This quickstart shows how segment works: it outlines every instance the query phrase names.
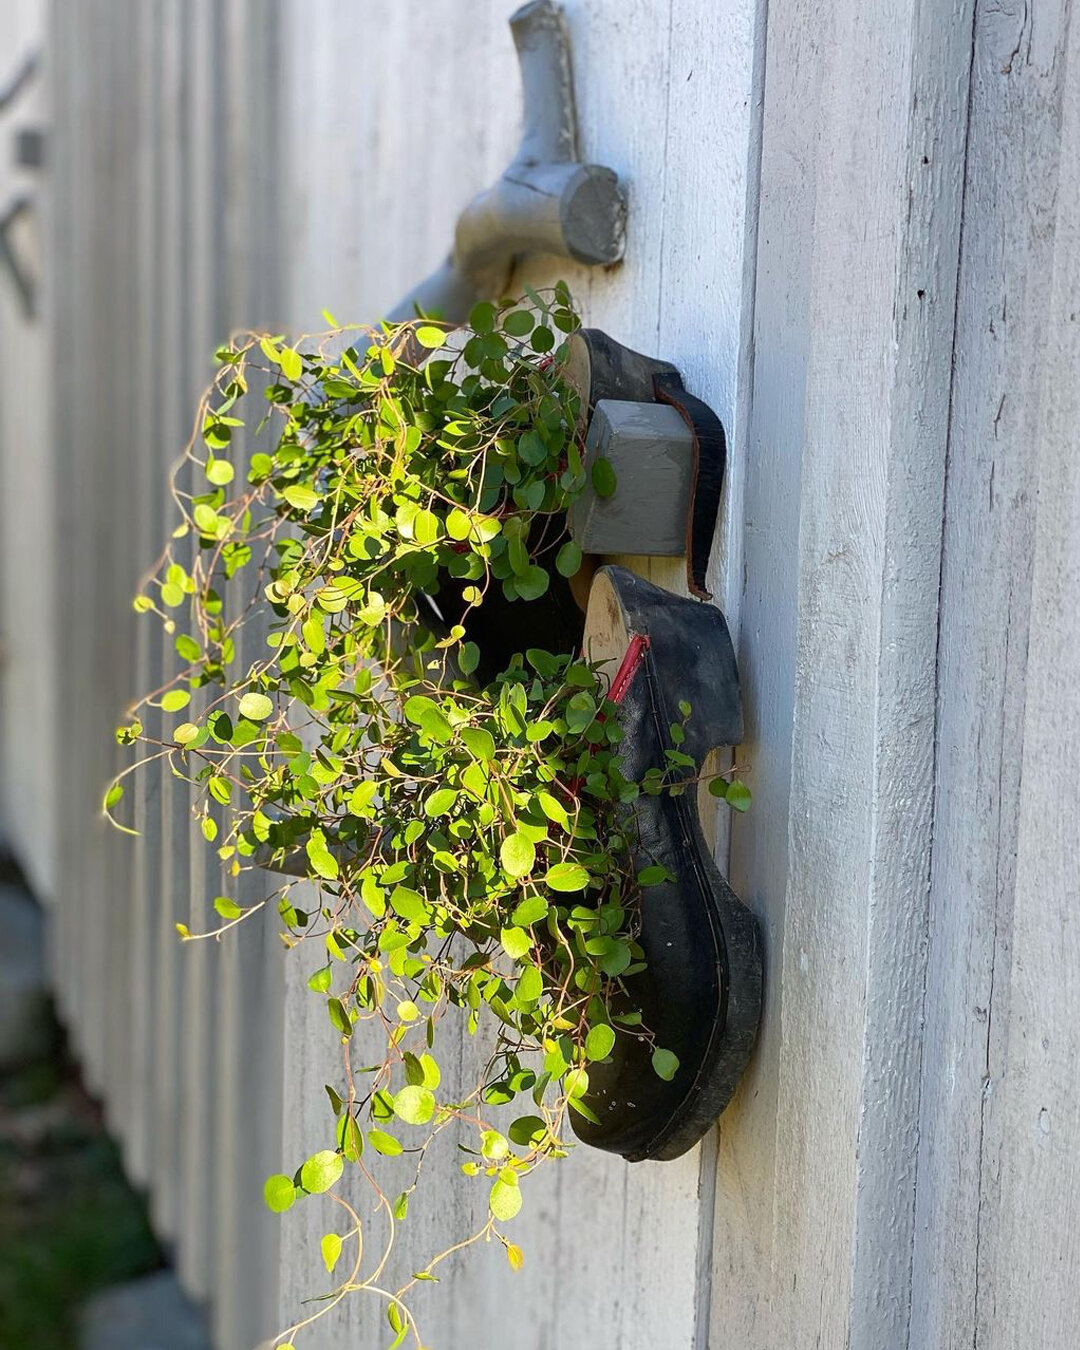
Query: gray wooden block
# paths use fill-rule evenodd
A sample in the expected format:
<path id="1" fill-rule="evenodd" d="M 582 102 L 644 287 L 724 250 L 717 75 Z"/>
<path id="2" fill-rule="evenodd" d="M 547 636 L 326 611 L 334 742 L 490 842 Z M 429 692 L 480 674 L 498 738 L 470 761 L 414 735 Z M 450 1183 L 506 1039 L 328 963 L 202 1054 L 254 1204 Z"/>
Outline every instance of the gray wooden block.
<path id="1" fill-rule="evenodd" d="M 625 553 L 656 556 L 678 556 L 684 554 L 693 475 L 692 433 L 680 414 L 670 405 L 609 400 L 598 401 L 586 438 L 586 469 L 589 479 L 586 490 L 568 512 L 569 532 L 585 552 L 600 554 Z M 592 485 L 592 469 L 598 458 L 607 459 L 616 473 L 617 487 L 610 497 L 599 496 Z"/>

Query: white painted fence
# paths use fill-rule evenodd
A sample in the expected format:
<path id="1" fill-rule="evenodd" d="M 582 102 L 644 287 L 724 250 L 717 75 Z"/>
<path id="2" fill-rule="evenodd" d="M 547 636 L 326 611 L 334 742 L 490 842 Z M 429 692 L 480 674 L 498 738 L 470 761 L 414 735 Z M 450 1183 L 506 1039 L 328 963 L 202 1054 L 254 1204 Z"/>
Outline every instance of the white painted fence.
<path id="1" fill-rule="evenodd" d="M 754 810 L 717 838 L 734 884 L 763 919 L 769 964 L 763 1040 L 743 1086 L 714 1136 L 679 1163 L 635 1166 L 579 1151 L 515 1221 L 528 1265 L 515 1276 L 497 1248 L 474 1252 L 417 1302 L 429 1343 L 447 1350 L 651 1350 L 1073 1346 L 1080 1312 L 1078 1177 L 1080 682 L 1080 464 L 1077 460 L 1080 38 L 1068 0 L 831 1 L 575 0 L 568 4 L 584 154 L 625 177 L 631 201 L 626 262 L 600 275 L 533 265 L 534 280 L 566 274 L 591 324 L 676 362 L 728 425 L 732 463 L 713 571 L 740 646 Z M 173 920 L 203 914 L 220 882 L 172 781 L 140 801 L 141 843 L 103 835 L 94 817 L 119 706 L 161 666 L 162 649 L 136 626 L 128 600 L 165 527 L 164 470 L 179 447 L 214 344 L 237 324 L 311 328 L 325 305 L 346 321 L 376 317 L 444 254 L 456 210 L 503 167 L 517 139 L 519 95 L 505 0 L 417 0 L 352 6 L 300 0 L 52 0 L 46 56 L 54 112 L 48 199 L 53 243 L 44 328 L 29 328 L 0 296 L 3 631 L 3 783 L 5 828 L 52 907 L 57 996 L 83 1061 L 191 1291 L 209 1305 L 221 1350 L 252 1346 L 320 1285 L 316 1237 L 330 1222 L 310 1201 L 279 1222 L 261 1213 L 261 1178 L 326 1143 L 323 1012 L 269 929 L 216 949 L 178 950 Z M 407 1267 L 467 1216 L 468 1196 L 448 1159 L 432 1209 L 410 1216 L 401 1257 Z M 381 1312 L 356 1300 L 303 1348 L 382 1344 Z M 674 586 L 678 568 L 654 562 L 652 574 Z"/>

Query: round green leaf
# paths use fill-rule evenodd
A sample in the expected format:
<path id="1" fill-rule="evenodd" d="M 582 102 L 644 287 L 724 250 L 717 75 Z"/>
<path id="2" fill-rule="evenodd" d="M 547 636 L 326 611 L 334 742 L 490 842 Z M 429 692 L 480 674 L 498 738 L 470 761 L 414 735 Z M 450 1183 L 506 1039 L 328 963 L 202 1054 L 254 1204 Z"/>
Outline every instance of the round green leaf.
<path id="1" fill-rule="evenodd" d="M 503 330 L 512 336 L 519 337 L 527 336 L 532 330 L 535 322 L 533 315 L 526 309 L 515 309 L 505 316 L 502 323 Z"/>
<path id="2" fill-rule="evenodd" d="M 547 1126 L 543 1119 L 534 1115 L 520 1117 L 511 1123 L 508 1132 L 510 1140 L 519 1147 L 533 1147 L 541 1141 L 547 1133 Z"/>
<path id="3" fill-rule="evenodd" d="M 500 935 L 500 942 L 504 949 L 511 958 L 518 960 L 525 956 L 530 950 L 532 943 L 532 938 L 527 930 L 512 927 L 502 928 Z"/>
<path id="4" fill-rule="evenodd" d="M 518 1006 L 531 1004 L 539 1000 L 543 992 L 543 978 L 542 973 L 536 965 L 529 965 L 524 968 L 515 985 L 515 996 Z"/>
<path id="5" fill-rule="evenodd" d="M 188 691 L 182 690 L 170 690 L 161 698 L 161 707 L 164 712 L 177 712 L 187 706 L 190 701 L 190 695 Z"/>
<path id="6" fill-rule="evenodd" d="M 396 1115 L 407 1124 L 417 1126 L 425 1124 L 430 1121 L 435 1111 L 436 1101 L 433 1093 L 428 1087 L 420 1085 L 408 1085 L 399 1090 L 394 1097 L 394 1110 Z"/>
<path id="7" fill-rule="evenodd" d="M 340 1154 L 330 1150 L 323 1150 L 316 1153 L 304 1163 L 301 1172 L 301 1184 L 306 1191 L 313 1194 L 327 1192 L 338 1180 L 344 1171 L 344 1161 Z"/>
<path id="8" fill-rule="evenodd" d="M 679 1061 L 677 1056 L 669 1050 L 657 1047 L 652 1054 L 652 1065 L 658 1076 L 666 1081 L 671 1081 L 679 1069 Z"/>
<path id="9" fill-rule="evenodd" d="M 206 465 L 206 476 L 210 482 L 217 486 L 225 486 L 234 479 L 234 467 L 228 460 L 220 459 L 210 459 Z"/>
<path id="10" fill-rule="evenodd" d="M 543 920 L 547 916 L 549 909 L 548 902 L 541 896 L 529 896 L 516 907 L 511 916 L 511 921 L 514 926 L 521 927 L 528 927 Z"/>
<path id="11" fill-rule="evenodd" d="M 739 780 L 733 780 L 727 787 L 724 795 L 727 803 L 735 809 L 741 812 L 747 811 L 751 804 L 751 793 L 747 785 Z"/>
<path id="12" fill-rule="evenodd" d="M 489 1204 L 491 1212 L 495 1218 L 503 1222 L 507 1222 L 515 1217 L 521 1209 L 522 1201 L 520 1187 L 515 1184 L 509 1184 L 500 1177 L 495 1182 L 490 1193 Z"/>
<path id="13" fill-rule="evenodd" d="M 588 1033 L 585 1043 L 585 1053 L 589 1060 L 597 1061 L 606 1059 L 614 1046 L 616 1037 L 612 1028 L 606 1024 L 599 1024 L 592 1027 Z"/>
<path id="14" fill-rule="evenodd" d="M 500 849 L 500 861 L 507 874 L 515 879 L 523 877 L 530 873 L 535 863 L 536 851 L 534 843 L 520 832 L 514 832 L 504 839 Z"/>
<path id="15" fill-rule="evenodd" d="M 270 717 L 273 711 L 273 703 L 271 699 L 263 694 L 251 692 L 246 694 L 240 699 L 239 706 L 240 714 L 252 721 L 263 721 Z"/>
<path id="16" fill-rule="evenodd" d="M 444 330 L 432 325 L 422 325 L 415 330 L 415 337 L 420 345 L 428 349 L 438 349 L 445 344 L 448 334 Z"/>
<path id="17" fill-rule="evenodd" d="M 561 575 L 568 578 L 574 576 L 580 569 L 583 557 L 581 548 L 575 541 L 569 540 L 561 547 L 556 557 L 556 568 Z"/>
<path id="18" fill-rule="evenodd" d="M 584 867 L 579 864 L 565 862 L 556 864 L 547 871 L 544 880 L 546 885 L 551 889 L 558 892 L 572 892 L 582 890 L 588 885 L 590 878 L 589 874 Z"/>
<path id="19" fill-rule="evenodd" d="M 264 1187 L 264 1199 L 267 1206 L 274 1213 L 284 1213 L 292 1207 L 296 1198 L 296 1191 L 293 1181 L 288 1177 L 282 1174 L 276 1174 L 267 1178 Z"/>

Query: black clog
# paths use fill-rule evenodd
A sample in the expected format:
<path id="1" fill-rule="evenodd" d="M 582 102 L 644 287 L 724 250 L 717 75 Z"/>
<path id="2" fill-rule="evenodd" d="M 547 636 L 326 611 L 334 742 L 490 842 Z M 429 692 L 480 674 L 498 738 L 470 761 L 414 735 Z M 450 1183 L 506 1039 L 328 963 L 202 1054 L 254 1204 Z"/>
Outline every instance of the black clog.
<path id="1" fill-rule="evenodd" d="M 758 922 L 717 869 L 702 832 L 694 786 L 679 795 L 641 796 L 630 809 L 637 869 L 661 864 L 676 880 L 642 888 L 639 942 L 645 952 L 645 969 L 625 980 L 629 1004 L 641 1011 L 648 1036 L 633 1029 L 620 1030 L 608 1061 L 590 1064 L 586 1103 L 598 1120 L 594 1123 L 574 1113 L 574 1129 L 583 1142 L 634 1160 L 675 1158 L 693 1146 L 713 1124 L 730 1099 L 752 1052 L 760 1017 L 763 974 Z M 652 767 L 664 767 L 672 724 L 684 721 L 678 705 L 684 700 L 691 708 L 680 749 L 695 765 L 678 771 L 685 779 L 696 777 L 709 749 L 739 743 L 743 734 L 736 659 L 723 615 L 714 607 L 673 595 L 621 567 L 604 567 L 596 574 L 590 599 L 585 652 L 592 659 L 622 659 L 615 697 L 624 734 L 620 749 L 621 767 L 628 778 L 639 779 Z M 651 1057 L 656 1046 L 676 1054 L 680 1066 L 670 1082 L 656 1074 Z"/>

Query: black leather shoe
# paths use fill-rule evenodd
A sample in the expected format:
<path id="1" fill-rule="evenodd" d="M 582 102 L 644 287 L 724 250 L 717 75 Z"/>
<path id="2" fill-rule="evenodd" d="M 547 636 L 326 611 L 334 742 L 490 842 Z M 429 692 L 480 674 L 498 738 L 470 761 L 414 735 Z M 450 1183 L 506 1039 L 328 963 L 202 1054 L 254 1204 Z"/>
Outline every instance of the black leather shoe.
<path id="1" fill-rule="evenodd" d="M 719 873 L 702 833 L 694 785 L 680 795 L 641 796 L 632 808 L 637 870 L 660 863 L 676 880 L 642 888 L 639 942 L 645 953 L 645 969 L 625 980 L 629 1005 L 641 1011 L 648 1037 L 634 1028 L 619 1029 L 610 1059 L 589 1065 L 590 1086 L 584 1099 L 599 1123 L 572 1113 L 575 1132 L 583 1142 L 634 1160 L 675 1158 L 691 1148 L 713 1124 L 730 1099 L 752 1051 L 759 1022 L 762 992 L 762 955 L 757 921 Z M 665 768 L 665 749 L 672 748 L 670 726 L 683 720 L 677 704 L 686 701 L 692 707 L 680 749 L 696 766 L 674 771 L 685 779 L 696 777 L 710 748 L 738 743 L 742 736 L 741 702 L 735 657 L 723 614 L 714 607 L 678 597 L 618 566 L 598 571 L 590 599 L 585 650 L 590 659 L 623 661 L 611 696 L 620 703 L 621 767 L 628 778 L 640 780 L 651 767 Z M 674 1052 L 680 1065 L 670 1082 L 658 1076 L 651 1059 L 656 1046 Z"/>

